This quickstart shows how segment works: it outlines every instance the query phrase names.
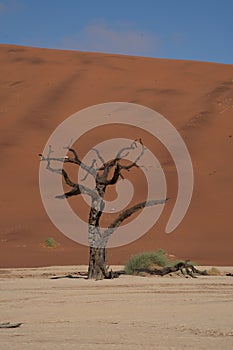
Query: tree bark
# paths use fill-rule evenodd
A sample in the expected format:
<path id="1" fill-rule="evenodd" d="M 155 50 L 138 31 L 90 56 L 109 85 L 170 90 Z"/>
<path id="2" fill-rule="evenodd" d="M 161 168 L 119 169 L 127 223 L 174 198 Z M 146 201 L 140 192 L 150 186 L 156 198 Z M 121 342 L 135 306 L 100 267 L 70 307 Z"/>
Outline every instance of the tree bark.
<path id="1" fill-rule="evenodd" d="M 88 279 L 92 279 L 99 280 L 103 279 L 107 276 L 106 263 L 106 248 L 100 248 L 90 247 L 89 262 L 88 275 Z"/>
<path id="2" fill-rule="evenodd" d="M 92 206 L 89 215 L 88 236 L 90 249 L 89 260 L 88 275 L 88 279 L 92 279 L 99 280 L 106 278 L 106 246 L 102 244 L 100 228 L 99 221 L 102 214 L 104 210 L 105 205 L 103 199 L 105 193 L 106 187 L 105 183 L 100 183 L 96 182 L 96 190 L 98 194 L 96 197 L 92 197 Z"/>

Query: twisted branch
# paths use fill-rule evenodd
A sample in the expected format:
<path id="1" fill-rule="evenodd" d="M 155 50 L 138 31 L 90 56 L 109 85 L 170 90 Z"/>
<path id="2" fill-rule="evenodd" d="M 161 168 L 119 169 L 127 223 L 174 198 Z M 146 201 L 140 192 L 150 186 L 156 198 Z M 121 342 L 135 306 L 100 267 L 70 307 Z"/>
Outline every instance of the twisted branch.
<path id="1" fill-rule="evenodd" d="M 78 164 L 79 160 L 78 156 L 75 150 L 70 151 L 74 154 L 74 159 L 72 159 L 68 157 L 63 158 L 59 158 L 51 157 L 51 154 L 55 151 L 53 151 L 51 146 L 49 146 L 49 151 L 47 157 L 46 157 L 41 154 L 38 155 L 41 157 L 41 161 L 47 161 L 46 169 L 47 169 L 52 172 L 56 173 L 63 176 L 64 179 L 66 184 L 70 187 L 72 187 L 72 190 L 65 193 L 61 195 L 57 195 L 55 198 L 61 199 L 70 197 L 72 196 L 82 194 L 80 193 L 86 194 L 92 197 L 93 198 L 97 198 L 97 194 L 96 191 L 90 189 L 83 185 L 77 184 L 79 183 L 74 183 L 69 177 L 67 173 L 64 169 L 60 168 L 53 168 L 51 165 L 51 161 L 57 161 L 65 163 L 73 163 Z M 84 167 L 90 169 L 92 168 L 88 167 L 84 164 Z"/>
<path id="2" fill-rule="evenodd" d="M 103 241 L 107 241 L 110 235 L 112 235 L 120 225 L 120 224 L 128 218 L 139 210 L 143 209 L 143 208 L 152 206 L 160 204 L 164 204 L 169 198 L 168 198 L 164 200 L 150 200 L 139 203 L 127 209 L 120 213 L 116 219 L 112 222 L 104 232 L 102 237 Z"/>

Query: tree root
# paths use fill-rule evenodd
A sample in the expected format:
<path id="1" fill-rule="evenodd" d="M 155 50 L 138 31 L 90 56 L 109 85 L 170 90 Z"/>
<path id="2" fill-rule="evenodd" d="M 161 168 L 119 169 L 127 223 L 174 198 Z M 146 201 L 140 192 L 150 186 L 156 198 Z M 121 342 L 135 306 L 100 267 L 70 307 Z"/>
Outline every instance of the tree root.
<path id="1" fill-rule="evenodd" d="M 125 271 L 123 270 L 118 271 L 114 271 L 110 270 L 111 271 L 106 271 L 105 270 L 104 279 L 112 279 L 117 278 L 121 275 L 125 274 Z"/>

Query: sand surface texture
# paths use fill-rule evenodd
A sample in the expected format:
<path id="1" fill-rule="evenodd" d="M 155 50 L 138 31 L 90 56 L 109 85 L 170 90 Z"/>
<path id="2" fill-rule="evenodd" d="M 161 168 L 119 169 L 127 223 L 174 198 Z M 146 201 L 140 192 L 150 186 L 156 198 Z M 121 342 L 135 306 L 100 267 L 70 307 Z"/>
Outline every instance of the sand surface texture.
<path id="1" fill-rule="evenodd" d="M 169 200 L 166 204 L 164 210 L 157 223 L 146 235 L 129 245 L 110 250 L 108 256 L 109 264 L 123 264 L 132 254 L 147 250 L 162 248 L 180 258 L 187 258 L 200 264 L 215 265 L 233 265 L 232 205 L 233 151 L 233 65 L 159 59 L 43 49 L 5 45 L 0 45 L 0 146 L 1 156 L 0 189 L 0 267 L 14 267 L 88 264 L 88 248 L 71 241 L 58 231 L 48 217 L 41 202 L 38 179 L 39 161 L 38 153 L 41 153 L 50 135 L 61 122 L 74 113 L 92 105 L 108 102 L 128 102 L 140 104 L 159 112 L 175 126 L 185 142 L 190 153 L 193 164 L 195 181 L 192 201 L 186 216 L 174 232 L 169 235 L 165 234 L 165 228 L 176 200 L 178 185 L 176 167 L 166 148 L 145 132 L 127 126 L 121 130 L 114 127 L 99 128 L 80 138 L 78 151 L 81 158 L 93 147 L 107 138 L 121 137 L 142 138 L 145 144 L 158 158 L 166 176 Z M 133 204 L 145 199 L 145 187 L 136 169 L 132 169 L 129 175 L 133 179 L 134 193 Z M 87 221 L 89 209 L 82 199 L 70 198 L 71 207 L 83 218 Z M 54 249 L 44 247 L 44 241 L 50 236 L 58 243 Z"/>
<path id="2" fill-rule="evenodd" d="M 0 270 L 0 322 L 24 322 L 19 329 L 0 329 L 0 350 L 23 350 L 78 349 L 122 350 L 147 349 L 170 350 L 217 350 L 222 349 L 229 350 L 233 349 L 233 282 L 232 277 L 201 277 L 197 279 L 176 277 L 142 277 L 122 276 L 118 279 L 95 282 L 82 279 L 49 279 L 53 274 L 61 276 L 83 270 L 83 267 L 50 267 L 52 268 L 34 269 Z M 224 268 L 224 271 L 232 271 L 232 268 Z"/>

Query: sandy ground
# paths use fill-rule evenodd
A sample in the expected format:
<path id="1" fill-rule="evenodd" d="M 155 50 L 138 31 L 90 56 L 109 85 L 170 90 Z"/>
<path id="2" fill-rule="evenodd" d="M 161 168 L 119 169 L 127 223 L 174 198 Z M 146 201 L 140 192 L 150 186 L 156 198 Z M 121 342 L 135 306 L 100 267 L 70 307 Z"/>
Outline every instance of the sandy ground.
<path id="1" fill-rule="evenodd" d="M 212 277 L 201 277 L 197 279 L 176 277 L 142 277 L 122 276 L 118 279 L 95 282 L 82 279 L 51 279 L 52 274 L 63 275 L 77 271 L 85 270 L 84 267 L 52 267 L 35 269 L 0 269 L 0 322 L 23 322 L 22 327 L 15 329 L 0 329 L 0 350 L 31 349 L 68 349 L 128 349 L 187 350 L 217 349 L 231 350 L 233 346 L 233 278 L 224 276 Z M 233 268 L 221 268 L 224 272 L 233 270 Z"/>

